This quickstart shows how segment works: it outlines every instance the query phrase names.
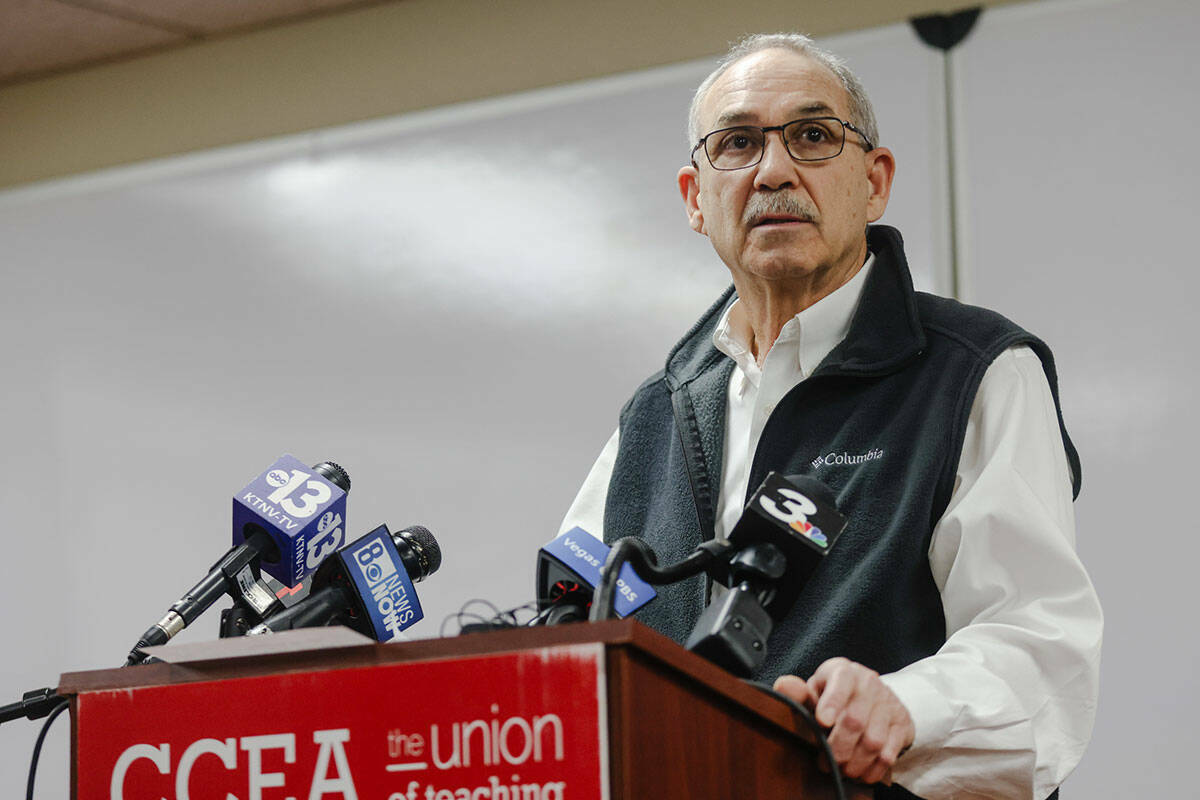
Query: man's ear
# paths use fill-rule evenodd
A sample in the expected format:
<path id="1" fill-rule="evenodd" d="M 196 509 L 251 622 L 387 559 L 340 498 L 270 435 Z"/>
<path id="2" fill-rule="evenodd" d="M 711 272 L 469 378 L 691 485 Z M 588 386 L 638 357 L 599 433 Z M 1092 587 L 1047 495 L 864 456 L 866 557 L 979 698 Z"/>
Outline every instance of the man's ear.
<path id="1" fill-rule="evenodd" d="M 678 173 L 677 179 L 680 192 L 685 205 L 690 227 L 695 231 L 702 234 L 706 234 L 703 216 L 699 203 L 698 169 L 693 165 L 689 165 L 681 168 Z"/>
<path id="2" fill-rule="evenodd" d="M 866 166 L 869 189 L 867 208 L 867 218 L 869 222 L 874 222 L 881 218 L 887 206 L 895 170 L 895 159 L 891 151 L 886 148 L 878 147 L 866 153 Z"/>

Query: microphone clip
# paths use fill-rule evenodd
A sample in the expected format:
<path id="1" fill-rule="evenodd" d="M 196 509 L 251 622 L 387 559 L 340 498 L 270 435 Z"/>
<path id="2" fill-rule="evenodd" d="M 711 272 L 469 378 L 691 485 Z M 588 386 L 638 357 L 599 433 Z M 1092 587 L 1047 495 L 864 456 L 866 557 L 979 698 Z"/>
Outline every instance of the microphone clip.
<path id="1" fill-rule="evenodd" d="M 786 556 L 773 544 L 761 541 L 737 552 L 728 562 L 728 570 L 733 579 L 733 588 L 705 609 L 685 644 L 686 648 L 740 677 L 751 677 L 761 666 L 767 654 L 767 642 L 775 622 L 765 608 L 775 596 L 777 583 L 787 570 Z"/>

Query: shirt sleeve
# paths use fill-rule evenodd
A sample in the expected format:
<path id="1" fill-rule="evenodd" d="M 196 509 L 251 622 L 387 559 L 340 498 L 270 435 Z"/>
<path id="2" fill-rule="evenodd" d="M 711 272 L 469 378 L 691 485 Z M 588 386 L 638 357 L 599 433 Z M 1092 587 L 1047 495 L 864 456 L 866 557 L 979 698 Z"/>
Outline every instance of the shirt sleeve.
<path id="1" fill-rule="evenodd" d="M 947 641 L 937 653 L 882 678 L 912 714 L 916 739 L 893 769 L 893 781 L 930 800 L 981 796 L 1044 799 L 1074 770 L 1090 738 L 1097 702 L 1102 621 L 1098 597 L 1075 551 L 1071 483 L 1054 404 L 1039 358 L 1022 345 L 1003 352 L 985 373 L 969 416 L 955 487 L 944 515 L 933 530 L 929 560 L 945 611 Z"/>
<path id="2" fill-rule="evenodd" d="M 597 538 L 603 540 L 603 527 L 605 506 L 608 489 L 619 445 L 619 427 L 610 437 L 591 469 L 559 528 L 559 535 L 577 526 Z"/>

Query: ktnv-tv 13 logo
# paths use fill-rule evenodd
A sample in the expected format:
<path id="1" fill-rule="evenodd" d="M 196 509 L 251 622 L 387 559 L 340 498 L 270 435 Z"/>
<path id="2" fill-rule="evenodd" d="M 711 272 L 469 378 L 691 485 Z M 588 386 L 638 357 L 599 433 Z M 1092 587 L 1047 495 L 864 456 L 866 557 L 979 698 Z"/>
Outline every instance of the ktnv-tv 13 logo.
<path id="1" fill-rule="evenodd" d="M 279 548 L 280 558 L 276 561 L 264 561 L 262 569 L 288 587 L 298 584 L 345 543 L 346 492 L 290 454 L 284 454 L 233 498 L 233 544 L 240 544 L 252 529 L 265 530 Z"/>
<path id="2" fill-rule="evenodd" d="M 386 526 L 381 526 L 359 539 L 350 549 L 344 565 L 346 572 L 354 582 L 372 626 L 376 640 L 382 642 L 392 641 L 400 636 L 401 632 L 423 618 L 423 613 L 410 576 L 405 569 Z"/>

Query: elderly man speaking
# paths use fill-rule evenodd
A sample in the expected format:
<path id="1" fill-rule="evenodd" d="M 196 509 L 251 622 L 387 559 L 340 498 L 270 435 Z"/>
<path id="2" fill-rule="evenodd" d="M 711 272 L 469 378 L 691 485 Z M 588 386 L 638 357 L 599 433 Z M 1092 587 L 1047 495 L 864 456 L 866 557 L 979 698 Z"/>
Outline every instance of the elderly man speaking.
<path id="1" fill-rule="evenodd" d="M 639 386 L 564 521 L 615 538 L 642 536 L 665 564 L 684 557 L 704 539 L 725 536 L 740 517 L 747 495 L 770 472 L 812 475 L 832 488 L 849 525 L 772 635 L 761 677 L 814 710 L 844 774 L 878 786 L 876 796 L 1047 798 L 1077 764 L 1089 738 L 1095 712 L 1102 619 L 1097 596 L 1074 550 L 1073 500 L 1080 486 L 1080 465 L 1059 411 L 1054 361 L 1048 346 L 999 314 L 914 291 L 899 232 L 875 223 L 885 211 L 895 169 L 895 156 L 881 145 L 870 103 L 860 82 L 841 60 L 801 35 L 751 36 L 735 46 L 697 90 L 688 119 L 692 161 L 677 174 L 690 228 L 706 236 L 732 275 L 732 285 L 670 352 L 664 369 Z M 703 578 L 668 587 L 638 617 L 682 643 L 711 598 Z"/>

